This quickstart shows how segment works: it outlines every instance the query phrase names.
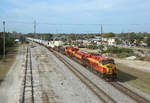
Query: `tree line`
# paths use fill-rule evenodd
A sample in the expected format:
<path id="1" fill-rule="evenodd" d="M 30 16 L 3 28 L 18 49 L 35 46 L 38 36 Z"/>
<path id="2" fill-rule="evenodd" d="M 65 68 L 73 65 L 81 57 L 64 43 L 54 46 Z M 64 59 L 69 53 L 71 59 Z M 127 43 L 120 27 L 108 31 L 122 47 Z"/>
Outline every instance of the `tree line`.
<path id="1" fill-rule="evenodd" d="M 5 42 L 6 54 L 7 52 L 7 48 L 10 47 L 14 46 L 15 42 L 14 43 L 15 38 L 13 37 L 12 37 L 11 33 L 7 32 L 9 33 L 5 33 Z M 3 32 L 0 32 L 0 55 L 4 54 L 3 53 Z"/>

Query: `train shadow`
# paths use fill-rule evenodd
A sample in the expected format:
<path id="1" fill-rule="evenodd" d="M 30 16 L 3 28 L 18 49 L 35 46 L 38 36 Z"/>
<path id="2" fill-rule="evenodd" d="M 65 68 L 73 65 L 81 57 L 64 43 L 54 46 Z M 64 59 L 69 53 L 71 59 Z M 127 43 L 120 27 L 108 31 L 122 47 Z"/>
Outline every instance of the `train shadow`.
<path id="1" fill-rule="evenodd" d="M 138 78 L 128 73 L 124 72 L 120 70 L 116 70 L 118 71 L 118 81 L 121 82 L 125 82 L 133 80 L 136 80 Z"/>
<path id="2" fill-rule="evenodd" d="M 0 86 L 1 84 L 3 81 L 4 80 L 0 80 Z"/>

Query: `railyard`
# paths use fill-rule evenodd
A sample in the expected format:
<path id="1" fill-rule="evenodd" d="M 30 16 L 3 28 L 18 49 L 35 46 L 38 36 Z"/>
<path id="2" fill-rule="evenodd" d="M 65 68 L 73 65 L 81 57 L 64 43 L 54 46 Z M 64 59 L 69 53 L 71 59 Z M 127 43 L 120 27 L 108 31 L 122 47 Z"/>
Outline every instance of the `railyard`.
<path id="1" fill-rule="evenodd" d="M 150 28 L 149 15 L 150 7 L 150 0 L 81 0 L 14 0 L 0 0 L 1 7 L 0 8 L 0 85 L 0 103 L 150 103 Z"/>
<path id="2" fill-rule="evenodd" d="M 5 103 L 109 103 L 145 103 L 149 103 L 150 99 L 149 100 L 150 96 L 140 91 L 137 91 L 134 87 L 134 89 L 125 83 L 120 83 L 125 87 L 129 88 L 133 93 L 125 92 L 126 90 L 123 92 L 110 84 L 112 83 L 107 82 L 99 77 L 98 75 L 92 72 L 73 60 L 64 55 L 61 54 L 55 51 L 51 51 L 43 46 L 36 43 L 30 42 L 30 44 L 19 48 L 18 55 L 14 64 L 7 75 L 3 82 L 1 83 L 0 88 L 1 95 L 0 98 L 0 102 Z M 27 68 L 29 70 L 27 76 L 25 76 Z M 33 78 L 31 78 L 31 70 L 32 69 Z M 27 52 L 27 48 L 29 48 L 30 52 Z M 28 78 L 27 80 L 24 78 Z"/>

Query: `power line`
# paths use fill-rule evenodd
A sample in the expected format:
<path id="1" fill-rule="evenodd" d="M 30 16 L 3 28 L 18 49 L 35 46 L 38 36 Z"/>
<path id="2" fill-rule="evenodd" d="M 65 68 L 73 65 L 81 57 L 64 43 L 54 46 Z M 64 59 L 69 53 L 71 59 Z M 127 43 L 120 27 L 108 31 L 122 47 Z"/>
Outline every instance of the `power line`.
<path id="1" fill-rule="evenodd" d="M 62 23 L 63 24 L 59 23 L 55 23 L 45 22 L 36 22 L 36 24 L 41 24 L 54 25 L 102 25 L 100 24 L 107 25 L 150 25 L 150 23 L 137 23 L 133 24 L 135 23 L 131 24 L 120 23 L 116 24 L 118 23 L 109 23 L 111 24 L 107 23 L 98 23 L 90 24 L 86 24 L 80 23 L 82 24 L 78 23 L 80 24 L 74 23 L 66 23 L 68 24 Z M 33 22 L 23 21 L 7 21 L 7 23 L 14 23 L 27 24 L 35 24 Z"/>

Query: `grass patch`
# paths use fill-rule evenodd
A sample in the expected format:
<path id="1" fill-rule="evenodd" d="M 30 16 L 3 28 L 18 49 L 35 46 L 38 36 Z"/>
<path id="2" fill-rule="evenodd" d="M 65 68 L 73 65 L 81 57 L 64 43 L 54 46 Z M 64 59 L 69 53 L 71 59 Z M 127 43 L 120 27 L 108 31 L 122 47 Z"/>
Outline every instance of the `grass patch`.
<path id="1" fill-rule="evenodd" d="M 122 81 L 125 82 L 126 82 L 132 86 L 139 89 L 144 92 L 150 95 L 150 73 L 141 71 L 133 68 L 129 67 L 126 65 L 119 63 L 117 64 L 118 72 L 118 77 L 124 80 Z"/>
<path id="2" fill-rule="evenodd" d="M 129 57 L 130 56 L 134 56 L 139 57 L 141 56 L 135 53 L 134 52 L 132 49 L 128 48 L 122 48 L 111 46 L 112 47 L 108 47 L 107 50 L 101 52 L 104 53 L 109 53 L 111 57 L 112 56 L 115 56 L 121 58 Z"/>
<path id="3" fill-rule="evenodd" d="M 18 44 L 18 46 L 10 47 L 6 50 L 8 51 L 6 55 L 5 61 L 4 62 L 1 55 L 0 57 L 0 82 L 3 81 L 3 80 L 8 72 L 10 68 L 14 62 L 16 58 L 17 53 L 19 46 Z"/>

